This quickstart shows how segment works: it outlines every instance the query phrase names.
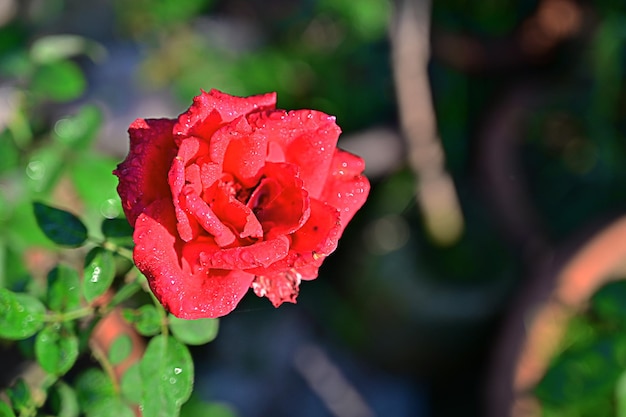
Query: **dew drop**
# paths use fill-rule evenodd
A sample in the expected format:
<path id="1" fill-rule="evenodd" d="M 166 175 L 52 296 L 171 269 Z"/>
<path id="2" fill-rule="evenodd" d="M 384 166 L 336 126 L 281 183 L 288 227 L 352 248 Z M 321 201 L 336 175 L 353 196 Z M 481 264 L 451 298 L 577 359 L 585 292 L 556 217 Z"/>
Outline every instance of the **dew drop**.
<path id="1" fill-rule="evenodd" d="M 46 173 L 46 167 L 45 163 L 39 160 L 33 160 L 27 165 L 26 170 L 26 174 L 29 178 L 33 180 L 38 181 L 43 179 Z"/>
<path id="2" fill-rule="evenodd" d="M 177 375 L 181 373 L 182 371 L 182 369 L 177 367 L 175 368 L 174 369 L 174 373 Z"/>
<path id="3" fill-rule="evenodd" d="M 96 266 L 93 271 L 92 275 L 90 279 L 90 282 L 94 283 L 98 282 L 100 274 L 101 274 L 101 268 L 98 266 Z"/>
<path id="4" fill-rule="evenodd" d="M 119 205 L 119 201 L 113 198 L 111 198 L 104 201 L 100 206 L 100 212 L 104 217 L 109 219 L 116 218 L 120 213 Z"/>

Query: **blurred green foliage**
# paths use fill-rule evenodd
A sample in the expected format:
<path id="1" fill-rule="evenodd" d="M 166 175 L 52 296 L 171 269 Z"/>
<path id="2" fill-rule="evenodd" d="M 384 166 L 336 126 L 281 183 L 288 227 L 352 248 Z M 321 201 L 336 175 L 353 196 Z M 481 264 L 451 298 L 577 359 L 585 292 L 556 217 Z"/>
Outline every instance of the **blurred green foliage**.
<path id="1" fill-rule="evenodd" d="M 535 391 L 543 406 L 545 416 L 569 416 L 574 417 L 599 416 L 623 416 L 623 409 L 626 398 L 623 389 L 623 379 L 626 374 L 626 281 L 621 280 L 604 286 L 593 295 L 589 307 L 581 314 L 572 319 L 568 326 L 565 337 L 561 342 L 561 351 L 553 360 L 549 370 L 537 387 Z"/>

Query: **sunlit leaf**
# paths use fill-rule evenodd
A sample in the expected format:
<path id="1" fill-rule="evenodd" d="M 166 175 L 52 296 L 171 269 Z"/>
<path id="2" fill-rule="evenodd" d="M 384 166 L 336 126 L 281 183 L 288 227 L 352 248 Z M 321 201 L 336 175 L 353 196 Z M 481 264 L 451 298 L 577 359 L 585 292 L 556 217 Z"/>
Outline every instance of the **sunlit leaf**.
<path id="1" fill-rule="evenodd" d="M 15 417 L 15 415 L 11 407 L 7 404 L 4 401 L 0 400 L 0 416 L 5 417 Z"/>
<path id="2" fill-rule="evenodd" d="M 179 342 L 174 338 L 160 335 L 153 338 L 149 343 L 140 365 L 140 372 L 143 385 L 142 405 L 144 417 L 167 417 L 178 416 L 181 405 L 187 401 L 192 391 L 194 378 L 193 362 L 187 347 Z"/>
<path id="3" fill-rule="evenodd" d="M 117 179 L 111 173 L 116 166 L 118 161 L 114 159 L 91 153 L 85 151 L 81 157 L 73 162 L 71 171 L 69 172 L 72 182 L 81 198 L 90 207 L 99 211 L 101 215 L 107 218 L 113 218 L 119 216 L 122 212 L 121 201 L 116 191 Z"/>
<path id="4" fill-rule="evenodd" d="M 78 217 L 66 211 L 49 206 L 38 202 L 33 203 L 35 218 L 39 226 L 46 236 L 57 244 L 74 247 L 82 245 L 87 240 L 87 228 Z"/>
<path id="5" fill-rule="evenodd" d="M 64 166 L 64 151 L 59 147 L 41 147 L 30 155 L 25 171 L 27 180 L 26 184 L 30 190 L 35 193 L 49 193 L 57 183 L 61 176 Z"/>
<path id="6" fill-rule="evenodd" d="M 211 318 L 204 319 L 188 320 L 178 318 L 172 315 L 169 315 L 169 325 L 173 335 L 181 342 L 190 345 L 199 345 L 207 343 L 214 340 L 217 335 L 219 326 L 219 320 Z"/>
<path id="7" fill-rule="evenodd" d="M 97 136 L 103 120 L 102 113 L 99 108 L 93 105 L 84 105 L 75 115 L 59 119 L 55 124 L 52 138 L 56 141 L 74 149 L 85 149 L 89 147 Z"/>
<path id="8" fill-rule="evenodd" d="M 27 338 L 33 335 L 43 327 L 44 322 L 45 308 L 43 304 L 36 298 L 27 294 L 20 293 L 16 293 L 4 288 L 0 288 L 0 337 L 8 339 L 18 340 Z"/>
<path id="9" fill-rule="evenodd" d="M 63 375 L 73 366 L 78 356 L 78 348 L 79 344 L 78 339 L 68 326 L 61 324 L 55 323 L 49 325 L 38 334 L 35 341 L 35 352 L 37 360 L 41 367 L 49 373 L 55 375 Z"/>
<path id="10" fill-rule="evenodd" d="M 115 264 L 113 254 L 109 251 L 100 247 L 96 247 L 91 250 L 86 257 L 83 284 L 83 293 L 86 299 L 90 302 L 105 293 L 112 283 L 115 276 Z"/>
<path id="11" fill-rule="evenodd" d="M 80 306 L 80 283 L 79 276 L 76 270 L 66 265 L 58 264 L 48 275 L 47 280 L 48 284 L 47 291 L 47 304 L 50 310 L 61 312 L 74 309 Z"/>
<path id="12" fill-rule="evenodd" d="M 107 53 L 105 48 L 98 43 L 83 37 L 75 35 L 61 34 L 63 35 L 50 35 L 37 39 L 32 45 L 30 49 L 30 56 L 35 63 L 49 63 L 74 56 L 82 53 L 86 54 L 95 61 L 103 60 Z"/>
<path id="13" fill-rule="evenodd" d="M 45 98 L 61 102 L 73 100 L 81 96 L 86 86 L 86 81 L 84 76 L 78 65 L 70 61 L 56 61 L 38 66 L 31 81 L 30 89 L 33 94 L 41 96 Z"/>

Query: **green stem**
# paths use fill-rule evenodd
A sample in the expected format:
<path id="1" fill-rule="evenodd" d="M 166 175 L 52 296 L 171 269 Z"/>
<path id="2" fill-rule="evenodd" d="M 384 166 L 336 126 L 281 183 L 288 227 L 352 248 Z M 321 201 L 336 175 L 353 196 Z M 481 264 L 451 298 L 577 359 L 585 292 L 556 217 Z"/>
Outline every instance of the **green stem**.
<path id="1" fill-rule="evenodd" d="M 132 250 L 122 246 L 119 246 L 109 241 L 105 241 L 101 243 L 101 246 L 110 251 L 115 253 L 131 261 L 132 262 L 134 262 L 133 257 L 133 252 Z"/>
<path id="2" fill-rule="evenodd" d="M 148 291 L 152 299 L 158 313 L 160 317 L 161 328 L 161 332 L 163 336 L 167 337 L 169 332 L 168 325 L 169 320 L 168 319 L 167 314 L 164 308 L 152 292 L 153 291 Z"/>
<path id="3" fill-rule="evenodd" d="M 141 284 L 135 280 L 126 284 L 119 289 L 117 293 L 113 296 L 111 300 L 106 307 L 107 312 L 134 295 L 138 291 L 141 289 Z"/>
<path id="4" fill-rule="evenodd" d="M 74 320 L 92 315 L 94 312 L 94 308 L 90 306 L 86 306 L 78 309 L 65 312 L 53 312 L 47 315 L 44 319 L 44 321 L 49 322 L 65 322 Z"/>
<path id="5" fill-rule="evenodd" d="M 118 396 L 120 392 L 120 388 L 114 368 L 104 351 L 99 348 L 96 343 L 90 343 L 91 350 L 94 357 L 98 362 L 111 381 L 113 385 L 114 391 Z"/>

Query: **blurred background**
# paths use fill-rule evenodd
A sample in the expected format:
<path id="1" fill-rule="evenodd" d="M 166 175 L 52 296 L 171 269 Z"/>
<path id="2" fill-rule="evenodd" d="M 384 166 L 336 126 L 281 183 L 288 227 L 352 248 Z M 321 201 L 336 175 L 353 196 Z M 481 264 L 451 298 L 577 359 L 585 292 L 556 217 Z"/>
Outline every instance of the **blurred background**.
<path id="1" fill-rule="evenodd" d="M 235 96 L 277 91 L 279 109 L 313 108 L 335 115 L 343 131 L 340 146 L 364 157 L 373 187 L 368 202 L 347 229 L 336 253 L 327 260 L 317 280 L 302 285 L 298 303 L 277 309 L 250 293 L 234 313 L 221 320 L 219 337 L 211 344 L 192 350 L 197 364 L 196 397 L 217 404 L 211 416 L 282 417 L 581 416 L 626 416 L 626 283 L 626 229 L 622 217 L 626 212 L 626 3 L 613 0 L 396 0 L 0 0 L 0 285 L 18 289 L 25 274 L 46 274 L 51 246 L 37 228 L 29 207 L 34 198 L 77 211 L 93 224 L 122 215 L 112 171 L 128 150 L 126 128 L 136 117 L 173 117 L 184 111 L 201 89 L 216 88 Z M 192 402 L 183 412 L 195 416 Z"/>

